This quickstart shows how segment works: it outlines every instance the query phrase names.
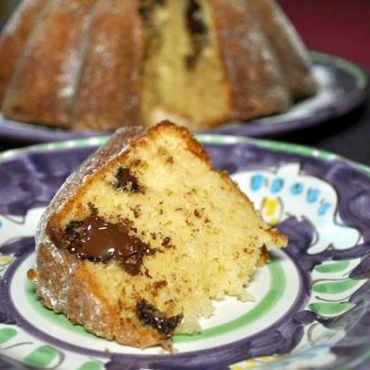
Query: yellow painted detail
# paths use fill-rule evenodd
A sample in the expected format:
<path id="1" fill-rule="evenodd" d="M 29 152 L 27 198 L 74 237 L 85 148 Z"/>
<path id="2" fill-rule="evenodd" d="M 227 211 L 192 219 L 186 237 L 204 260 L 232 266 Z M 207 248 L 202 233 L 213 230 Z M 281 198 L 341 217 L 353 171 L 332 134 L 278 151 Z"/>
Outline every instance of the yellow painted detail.
<path id="1" fill-rule="evenodd" d="M 0 265 L 4 265 L 9 263 L 13 258 L 14 257 L 3 255 L 1 256 L 0 257 Z"/>
<path id="2" fill-rule="evenodd" d="M 262 205 L 264 213 L 267 217 L 271 217 L 275 215 L 277 211 L 279 203 L 277 198 L 264 198 Z"/>

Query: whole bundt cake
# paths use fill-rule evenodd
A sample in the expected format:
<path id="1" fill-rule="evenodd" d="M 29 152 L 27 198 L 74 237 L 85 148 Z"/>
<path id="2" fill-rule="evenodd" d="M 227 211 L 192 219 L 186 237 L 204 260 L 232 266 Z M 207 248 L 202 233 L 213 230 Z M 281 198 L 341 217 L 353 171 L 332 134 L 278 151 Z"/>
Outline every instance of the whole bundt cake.
<path id="1" fill-rule="evenodd" d="M 173 117 L 191 129 L 198 130 L 214 127 L 232 120 L 244 120 L 278 113 L 288 109 L 295 100 L 315 94 L 316 87 L 306 50 L 294 29 L 274 0 L 24 0 L 5 28 L 0 40 L 0 99 L 3 115 L 10 119 L 72 130 L 110 130 L 135 124 L 151 125 L 162 118 Z"/>
<path id="2" fill-rule="evenodd" d="M 224 299 L 226 295 L 234 296 L 243 301 L 250 299 L 246 289 L 257 267 L 267 263 L 266 248 L 284 246 L 287 242 L 284 236 L 264 223 L 251 202 L 226 173 L 212 169 L 207 152 L 191 135 L 187 129 L 165 122 L 146 130 L 136 127 L 122 128 L 101 148 L 70 176 L 51 202 L 41 219 L 36 234 L 36 266 L 27 274 L 36 284 L 36 292 L 46 306 L 67 316 L 71 321 L 104 338 L 115 339 L 120 343 L 140 347 L 166 343 L 173 333 L 191 334 L 200 331 L 199 318 L 211 316 L 213 310 L 212 301 Z"/>

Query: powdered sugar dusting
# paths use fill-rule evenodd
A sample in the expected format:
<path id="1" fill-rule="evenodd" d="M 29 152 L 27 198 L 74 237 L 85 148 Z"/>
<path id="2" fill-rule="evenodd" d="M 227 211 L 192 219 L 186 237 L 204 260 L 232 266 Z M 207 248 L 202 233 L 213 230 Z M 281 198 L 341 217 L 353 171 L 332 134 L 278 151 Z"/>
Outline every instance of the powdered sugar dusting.
<path id="1" fill-rule="evenodd" d="M 81 28 L 77 30 L 81 33 L 80 42 L 75 44 L 71 48 L 63 65 L 61 74 L 59 78 L 60 86 L 63 86 L 58 93 L 59 97 L 69 99 L 73 97 L 76 91 L 79 78 L 81 71 L 83 67 L 83 56 L 86 52 L 87 48 L 87 34 L 90 27 L 93 15 L 93 12 L 89 11 L 83 18 Z"/>
<path id="2" fill-rule="evenodd" d="M 67 99 L 74 95 L 76 83 L 80 71 L 81 57 L 79 50 L 74 49 L 70 51 L 68 55 L 63 66 L 62 65 L 62 70 L 61 74 L 59 78 L 59 82 L 60 86 L 64 86 L 58 92 L 59 97 Z"/>

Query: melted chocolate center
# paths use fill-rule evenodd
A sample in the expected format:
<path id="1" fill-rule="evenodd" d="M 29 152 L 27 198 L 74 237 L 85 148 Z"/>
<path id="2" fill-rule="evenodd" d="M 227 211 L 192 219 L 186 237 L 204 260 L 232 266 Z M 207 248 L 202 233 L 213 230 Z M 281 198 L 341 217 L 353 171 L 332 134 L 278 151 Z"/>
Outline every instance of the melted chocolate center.
<path id="1" fill-rule="evenodd" d="M 68 224 L 60 238 L 58 230 L 48 230 L 53 242 L 58 246 L 64 247 L 71 253 L 82 259 L 105 262 L 111 259 L 116 259 L 128 274 L 135 275 L 139 274 L 144 255 L 154 254 L 155 250 L 150 248 L 147 244 L 143 242 L 136 236 L 129 235 L 129 227 L 125 224 L 115 224 L 107 222 L 96 214 L 92 214 L 83 221 L 73 221 Z"/>

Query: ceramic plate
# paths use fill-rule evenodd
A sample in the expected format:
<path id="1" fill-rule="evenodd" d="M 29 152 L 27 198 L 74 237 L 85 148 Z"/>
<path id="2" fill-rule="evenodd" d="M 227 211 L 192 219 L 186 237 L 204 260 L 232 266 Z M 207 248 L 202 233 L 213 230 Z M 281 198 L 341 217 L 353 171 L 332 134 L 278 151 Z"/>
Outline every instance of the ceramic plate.
<path id="1" fill-rule="evenodd" d="M 319 84 L 319 90 L 317 95 L 298 103 L 286 113 L 251 121 L 247 123 L 231 123 L 214 130 L 213 133 L 252 136 L 256 137 L 269 136 L 319 124 L 330 118 L 337 117 L 349 112 L 361 103 L 366 96 L 367 76 L 359 67 L 345 60 L 329 55 L 312 52 L 313 70 Z M 0 136 L 28 142 L 43 142 L 58 141 L 81 137 L 99 136 L 96 132 L 77 133 L 63 130 L 51 129 L 44 127 L 7 120 L 0 113 Z"/>
<path id="2" fill-rule="evenodd" d="M 244 303 L 231 299 L 215 304 L 215 314 L 210 318 L 202 321 L 202 331 L 196 336 L 174 336 L 174 355 L 157 348 L 142 350 L 120 345 L 97 337 L 84 331 L 82 327 L 70 324 L 63 315 L 57 315 L 43 307 L 34 295 L 34 287 L 26 278 L 27 269 L 33 265 L 35 227 L 45 206 L 71 171 L 106 138 L 94 138 L 40 145 L 29 149 L 6 152 L 0 156 L 0 368 L 16 369 L 26 364 L 37 368 L 70 370 L 127 369 L 211 369 L 215 370 L 270 369 L 354 369 L 370 359 L 369 341 L 370 333 L 370 169 L 360 166 L 328 153 L 297 146 L 247 139 L 235 136 L 199 135 L 199 139 L 204 143 L 216 168 L 228 171 L 250 197 L 267 222 L 280 228 L 289 238 L 289 246 L 282 251 L 271 250 L 269 265 L 258 269 L 248 291 L 253 294 L 255 301 Z"/>

